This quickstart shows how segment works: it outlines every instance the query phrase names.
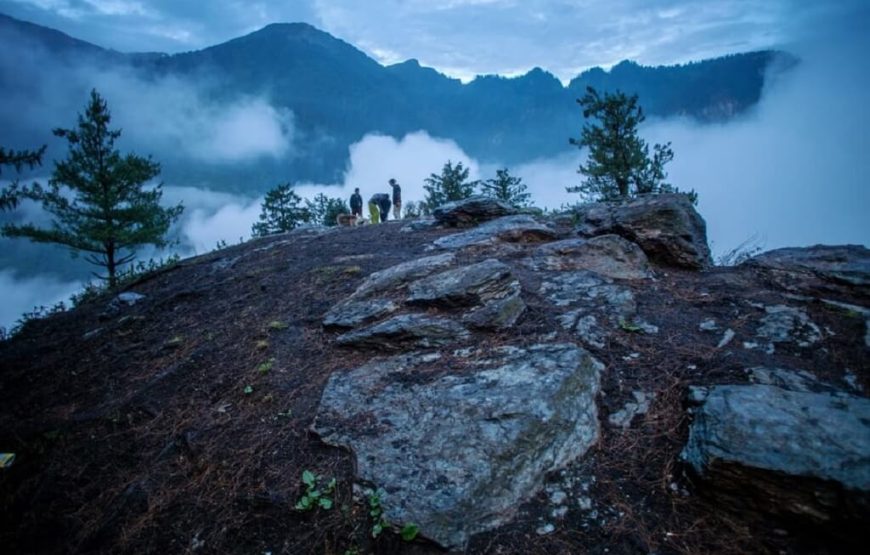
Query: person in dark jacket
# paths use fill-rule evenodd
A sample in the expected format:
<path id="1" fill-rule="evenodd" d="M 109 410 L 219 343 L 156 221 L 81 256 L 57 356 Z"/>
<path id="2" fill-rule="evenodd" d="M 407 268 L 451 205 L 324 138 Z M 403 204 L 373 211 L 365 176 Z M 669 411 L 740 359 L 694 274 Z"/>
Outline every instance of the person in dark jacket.
<path id="1" fill-rule="evenodd" d="M 355 188 L 354 192 L 350 198 L 350 206 L 352 215 L 362 218 L 363 201 L 359 191 L 359 188 Z"/>
<path id="2" fill-rule="evenodd" d="M 375 195 L 376 200 L 379 208 L 381 222 L 387 222 L 391 205 L 390 195 L 385 193 L 380 193 Z"/>
<path id="3" fill-rule="evenodd" d="M 401 208 L 402 204 L 401 195 L 401 187 L 394 178 L 389 179 L 389 183 L 392 188 L 392 201 L 393 207 L 394 219 L 401 219 Z"/>

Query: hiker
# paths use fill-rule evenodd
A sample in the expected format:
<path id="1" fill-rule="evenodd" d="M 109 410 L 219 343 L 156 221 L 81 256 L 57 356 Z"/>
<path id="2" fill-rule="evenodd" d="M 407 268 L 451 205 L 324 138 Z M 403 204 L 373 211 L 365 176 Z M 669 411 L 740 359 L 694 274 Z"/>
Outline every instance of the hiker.
<path id="1" fill-rule="evenodd" d="M 378 198 L 378 194 L 374 194 L 369 200 L 368 205 L 370 216 L 370 221 L 372 224 L 376 224 L 380 222 L 380 216 Z"/>
<path id="2" fill-rule="evenodd" d="M 392 201 L 393 207 L 394 219 L 401 219 L 401 208 L 402 204 L 401 197 L 401 187 L 394 178 L 390 178 L 389 183 L 392 188 Z"/>
<path id="3" fill-rule="evenodd" d="M 386 193 L 380 193 L 376 195 L 381 217 L 381 221 L 385 223 L 388 219 L 391 205 L 390 195 Z"/>
<path id="4" fill-rule="evenodd" d="M 360 218 L 362 217 L 363 200 L 359 192 L 359 188 L 355 188 L 354 192 L 350 198 L 350 202 L 351 214 Z"/>

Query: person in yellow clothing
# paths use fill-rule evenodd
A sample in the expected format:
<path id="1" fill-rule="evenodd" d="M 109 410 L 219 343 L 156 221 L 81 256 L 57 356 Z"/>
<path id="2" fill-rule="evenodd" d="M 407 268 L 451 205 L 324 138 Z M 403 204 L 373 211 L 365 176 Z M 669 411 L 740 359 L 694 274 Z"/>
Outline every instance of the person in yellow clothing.
<path id="1" fill-rule="evenodd" d="M 369 200 L 368 205 L 370 216 L 370 221 L 372 224 L 376 224 L 380 222 L 380 213 L 377 200 L 376 195 Z"/>

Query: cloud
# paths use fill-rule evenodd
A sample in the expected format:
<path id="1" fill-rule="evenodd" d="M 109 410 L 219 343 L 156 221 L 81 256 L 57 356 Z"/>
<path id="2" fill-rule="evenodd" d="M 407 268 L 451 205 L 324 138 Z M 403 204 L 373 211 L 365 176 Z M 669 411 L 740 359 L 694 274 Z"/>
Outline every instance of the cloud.
<path id="1" fill-rule="evenodd" d="M 49 275 L 45 275 L 33 277 L 20 277 L 14 270 L 2 269 L 0 273 L 0 298 L 5 299 L 0 305 L 0 326 L 9 331 L 23 314 L 30 311 L 39 306 L 50 307 L 61 301 L 68 301 L 71 294 L 79 290 L 82 282 L 74 281 L 64 281 Z"/>
<path id="2" fill-rule="evenodd" d="M 146 78 L 127 67 L 114 67 L 97 60 L 67 65 L 48 55 L 37 46 L 11 33 L 0 32 L 0 41 L 8 47 L 0 51 L 0 74 L 16 75 L 16 81 L 0 85 L 5 97 L 0 107 L 0 124 L 10 130 L 9 135 L 31 145 L 48 142 L 49 130 L 56 127 L 73 127 L 76 113 L 83 112 L 90 88 L 96 88 L 107 102 L 113 117 L 112 126 L 124 130 L 119 146 L 124 150 L 156 154 L 162 160 L 191 158 L 218 165 L 250 161 L 263 157 L 285 159 L 294 155 L 294 124 L 292 111 L 273 107 L 267 98 L 244 96 L 218 100 L 211 94 L 214 84 L 214 76 L 200 75 L 189 79 L 172 76 Z M 53 141 L 53 148 L 60 148 L 59 141 Z"/>

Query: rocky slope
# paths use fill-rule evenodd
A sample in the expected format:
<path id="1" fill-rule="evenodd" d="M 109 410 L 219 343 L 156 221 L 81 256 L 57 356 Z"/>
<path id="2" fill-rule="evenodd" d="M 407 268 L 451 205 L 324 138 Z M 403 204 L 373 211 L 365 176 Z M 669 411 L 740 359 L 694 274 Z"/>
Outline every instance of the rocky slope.
<path id="1" fill-rule="evenodd" d="M 682 196 L 664 195 L 621 205 L 595 205 L 564 216 L 543 218 L 480 199 L 444 208 L 434 220 L 330 230 L 301 230 L 209 253 L 133 283 L 123 295 L 103 295 L 73 310 L 31 323 L 0 347 L 0 450 L 17 455 L 0 474 L 3 520 L 0 541 L 13 552 L 394 553 L 747 553 L 840 553 L 856 550 L 868 539 L 864 524 L 870 514 L 870 421 L 868 354 L 870 347 L 870 250 L 856 246 L 785 249 L 766 253 L 738 267 L 711 267 L 703 220 Z"/>

